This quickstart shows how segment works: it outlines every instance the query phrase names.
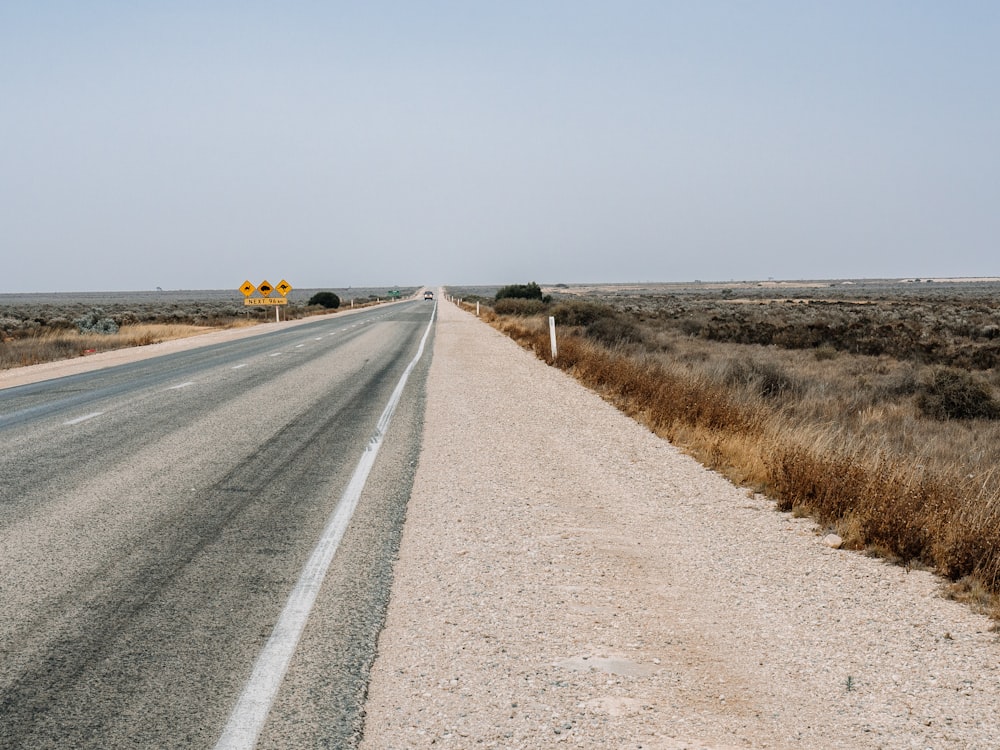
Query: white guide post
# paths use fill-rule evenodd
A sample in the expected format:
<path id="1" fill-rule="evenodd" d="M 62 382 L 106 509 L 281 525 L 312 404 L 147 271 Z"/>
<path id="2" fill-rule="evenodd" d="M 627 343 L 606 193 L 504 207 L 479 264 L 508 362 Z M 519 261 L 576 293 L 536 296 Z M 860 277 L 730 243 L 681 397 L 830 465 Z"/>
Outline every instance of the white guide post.
<path id="1" fill-rule="evenodd" d="M 556 337 L 555 320 L 553 316 L 549 316 L 550 337 L 552 360 L 555 361 L 557 357 L 557 348 Z"/>

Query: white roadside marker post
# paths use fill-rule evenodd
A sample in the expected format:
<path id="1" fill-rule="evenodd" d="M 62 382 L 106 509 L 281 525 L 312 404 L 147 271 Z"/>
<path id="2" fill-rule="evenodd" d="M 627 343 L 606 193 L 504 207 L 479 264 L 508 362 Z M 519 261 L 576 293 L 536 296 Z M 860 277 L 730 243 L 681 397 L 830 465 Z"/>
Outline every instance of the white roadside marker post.
<path id="1" fill-rule="evenodd" d="M 478 300 L 476 303 L 476 316 L 479 317 L 480 315 L 480 303 Z"/>
<path id="2" fill-rule="evenodd" d="M 556 337 L 555 320 L 553 316 L 549 317 L 550 336 L 552 359 L 555 363 L 557 356 L 557 348 Z"/>

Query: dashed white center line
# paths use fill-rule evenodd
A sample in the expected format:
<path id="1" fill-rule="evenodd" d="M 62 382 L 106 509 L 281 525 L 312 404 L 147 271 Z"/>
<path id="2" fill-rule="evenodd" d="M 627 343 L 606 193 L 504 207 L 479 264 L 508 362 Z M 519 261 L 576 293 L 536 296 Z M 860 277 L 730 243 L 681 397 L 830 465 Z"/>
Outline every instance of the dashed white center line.
<path id="1" fill-rule="evenodd" d="M 274 357 L 281 356 L 282 352 L 274 352 L 269 355 L 269 357 Z"/>
<path id="2" fill-rule="evenodd" d="M 294 347 L 296 348 L 302 348 L 306 345 L 304 344 L 299 344 Z"/>
<path id="3" fill-rule="evenodd" d="M 95 412 L 72 419 L 62 423 L 67 426 L 71 425 L 75 425 L 88 420 L 92 419 L 101 415 L 105 412 L 100 411 L 99 412 Z"/>
<path id="4" fill-rule="evenodd" d="M 246 363 L 242 363 L 232 367 L 232 369 L 237 370 L 235 369 L 240 369 L 247 366 Z"/>
<path id="5" fill-rule="evenodd" d="M 169 387 L 167 390 L 176 390 L 188 387 L 194 384 L 194 381 L 188 381 L 186 382 Z"/>

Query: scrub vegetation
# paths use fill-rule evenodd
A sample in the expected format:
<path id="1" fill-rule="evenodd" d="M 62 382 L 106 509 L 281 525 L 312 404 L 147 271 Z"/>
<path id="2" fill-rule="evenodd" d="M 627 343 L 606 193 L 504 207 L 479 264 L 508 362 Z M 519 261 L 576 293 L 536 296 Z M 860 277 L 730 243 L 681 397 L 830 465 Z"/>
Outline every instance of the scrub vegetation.
<path id="1" fill-rule="evenodd" d="M 1000 615 L 1000 400 L 1000 284 L 815 284 L 800 288 L 752 286 L 711 288 L 701 285 L 646 289 L 553 287 L 553 302 L 515 308 L 498 302 L 484 313 L 492 324 L 551 363 L 547 316 L 557 319 L 558 365 L 615 405 L 731 479 L 774 499 L 780 509 L 814 517 L 825 530 L 838 532 L 849 549 L 865 550 L 905 565 L 933 569 L 953 582 L 950 593 Z"/>
<path id="2" fill-rule="evenodd" d="M 317 305 L 329 309 L 335 309 L 339 308 L 341 301 L 338 295 L 332 292 L 325 291 L 315 293 L 308 301 L 307 305 Z"/>
<path id="3" fill-rule="evenodd" d="M 23 294 L 0 295 L 0 370 L 58 360 L 122 348 L 150 344 L 216 330 L 272 322 L 275 318 L 274 306 L 244 306 L 241 293 L 227 290 L 204 291 L 107 293 Z M 280 313 L 283 320 L 328 313 L 338 305 L 361 307 L 385 301 L 389 290 L 364 288 L 332 291 L 298 290 L 292 292 Z M 414 295 L 417 287 L 401 288 L 402 298 Z"/>

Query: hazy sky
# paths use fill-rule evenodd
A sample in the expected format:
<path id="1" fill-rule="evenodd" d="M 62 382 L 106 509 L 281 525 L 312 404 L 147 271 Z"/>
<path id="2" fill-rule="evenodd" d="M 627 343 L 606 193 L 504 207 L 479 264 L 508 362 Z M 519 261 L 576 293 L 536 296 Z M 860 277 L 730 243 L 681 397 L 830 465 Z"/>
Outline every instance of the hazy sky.
<path id="1" fill-rule="evenodd" d="M 297 287 L 473 283 L 725 280 L 735 279 L 1000 275 L 1000 4 L 992 0 L 839 0 L 771 2 L 546 0 L 353 2 L 287 0 L 280 2 L 10 0 L 0 5 L 0 292 L 236 288 L 245 280 L 287 280 Z"/>

